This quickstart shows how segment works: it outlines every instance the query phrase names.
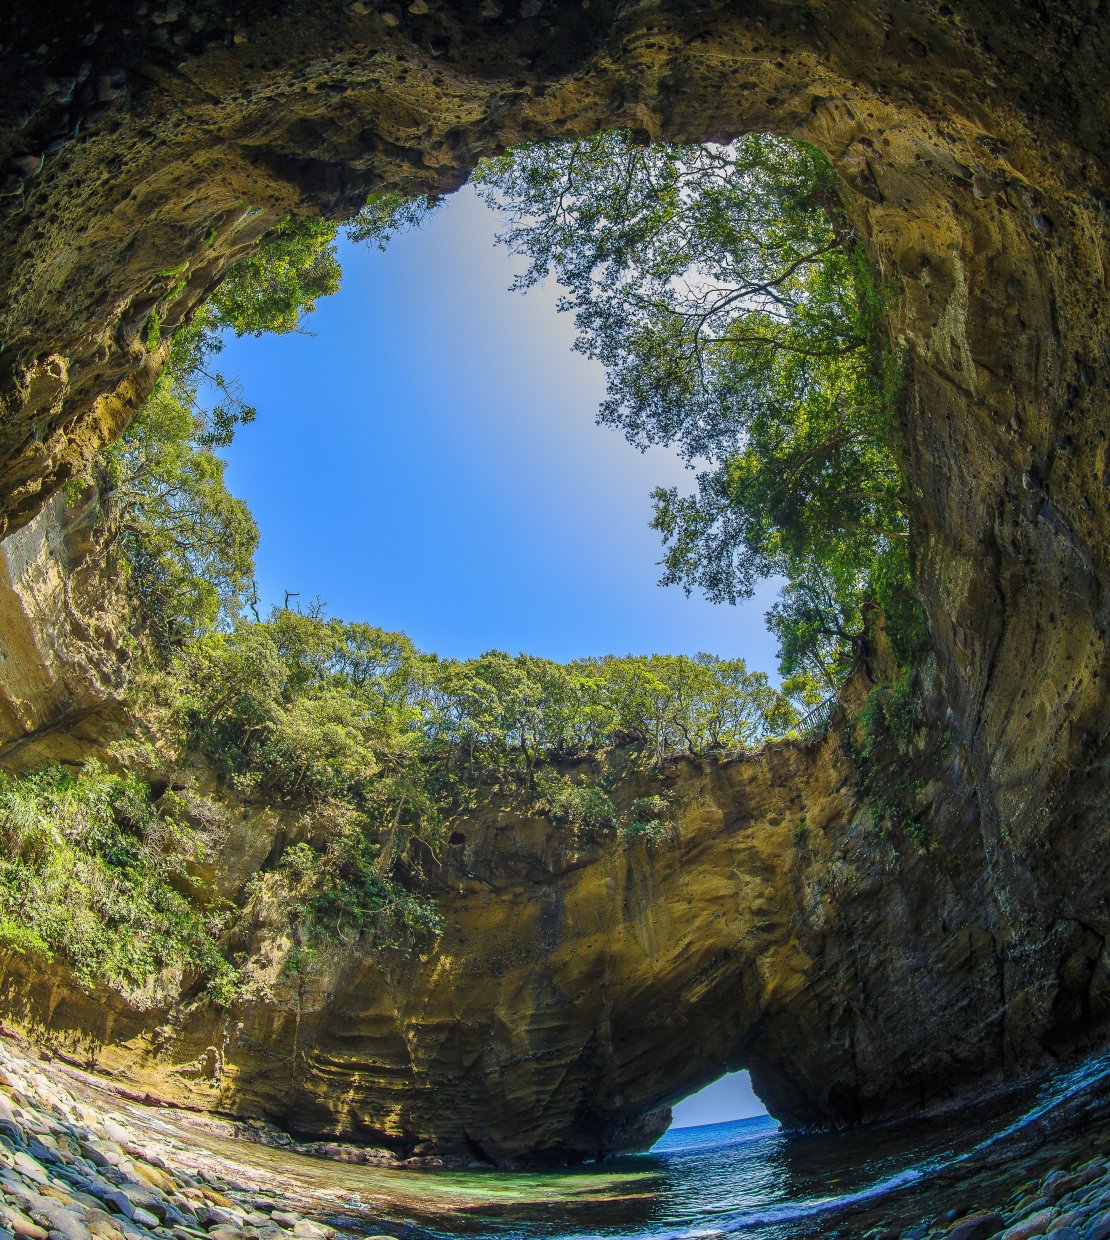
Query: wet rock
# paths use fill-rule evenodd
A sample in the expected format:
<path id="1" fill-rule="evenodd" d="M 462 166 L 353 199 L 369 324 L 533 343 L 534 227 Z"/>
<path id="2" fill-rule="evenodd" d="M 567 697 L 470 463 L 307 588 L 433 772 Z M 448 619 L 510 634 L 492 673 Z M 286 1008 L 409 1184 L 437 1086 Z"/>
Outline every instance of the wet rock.
<path id="1" fill-rule="evenodd" d="M 121 1148 L 114 1142 L 104 1139 L 93 1138 L 80 1143 L 80 1148 L 83 1154 L 94 1164 L 101 1167 L 109 1166 L 118 1167 L 125 1157 Z"/>
<path id="2" fill-rule="evenodd" d="M 2 1206 L 2 1216 L 4 1225 L 18 1236 L 24 1237 L 28 1240 L 46 1240 L 47 1231 L 36 1223 L 23 1212 L 11 1206 Z"/>
<path id="3" fill-rule="evenodd" d="M 91 1233 L 85 1218 L 75 1210 L 68 1209 L 50 1198 L 43 1197 L 36 1210 L 37 1220 L 52 1233 L 56 1233 L 65 1240 L 91 1240 Z"/>
<path id="4" fill-rule="evenodd" d="M 306 1240 L 329 1240 L 334 1234 L 334 1230 L 312 1221 L 303 1218 L 293 1225 L 293 1234 Z"/>
<path id="5" fill-rule="evenodd" d="M 48 1175 L 38 1161 L 23 1151 L 17 1151 L 13 1159 L 13 1166 L 19 1173 L 39 1184 L 46 1184 L 48 1180 Z"/>
<path id="6" fill-rule="evenodd" d="M 971 1215 L 957 1221 L 948 1231 L 948 1240 L 988 1240 L 996 1235 L 1005 1225 L 1005 1218 L 995 1210 Z"/>
<path id="7" fill-rule="evenodd" d="M 1110 1240 L 1110 1212 L 1098 1214 L 1089 1220 L 1084 1234 L 1084 1240 Z"/>
<path id="8" fill-rule="evenodd" d="M 115 1143 L 121 1150 L 128 1145 L 131 1140 L 131 1135 L 125 1128 L 111 1117 L 107 1116 L 102 1119 L 100 1125 L 107 1140 Z"/>
<path id="9" fill-rule="evenodd" d="M 1002 1240 L 1029 1240 L 1033 1237 L 1041 1234 L 1051 1226 L 1056 1214 L 1051 1208 L 1045 1208 L 1028 1215 L 1003 1232 Z"/>

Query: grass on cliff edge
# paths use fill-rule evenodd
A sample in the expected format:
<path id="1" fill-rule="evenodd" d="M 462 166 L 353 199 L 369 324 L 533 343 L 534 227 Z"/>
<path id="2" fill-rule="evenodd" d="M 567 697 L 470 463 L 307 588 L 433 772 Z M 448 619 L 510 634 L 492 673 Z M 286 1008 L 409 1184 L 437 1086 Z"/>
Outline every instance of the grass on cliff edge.
<path id="1" fill-rule="evenodd" d="M 16 779 L 0 774 L 0 948 L 49 960 L 57 957 L 67 963 L 81 984 L 105 981 L 124 990 L 138 988 L 165 969 L 177 969 L 204 981 L 218 997 L 233 979 L 232 969 L 215 944 L 228 922 L 230 907 L 212 899 L 202 906 L 179 892 L 173 883 L 184 878 L 194 845 L 191 832 L 173 815 L 171 806 L 154 807 L 148 785 L 131 775 L 114 773 L 92 760 L 80 772 L 53 765 Z"/>
<path id="2" fill-rule="evenodd" d="M 507 223 L 502 240 L 530 262 L 521 287 L 555 274 L 579 328 L 578 349 L 606 366 L 610 393 L 598 416 L 638 445 L 674 444 L 695 469 L 695 492 L 656 491 L 655 527 L 664 539 L 663 580 L 723 601 L 749 596 L 756 579 L 777 573 L 788 581 L 768 621 L 780 640 L 785 695 L 735 660 L 611 657 L 564 664 L 494 651 L 463 664 L 418 653 L 403 635 L 279 609 L 265 622 L 249 620 L 257 530 L 246 506 L 226 492 L 218 450 L 255 412 L 214 365 L 223 333 L 289 332 L 339 281 L 331 224 L 288 220 L 173 337 L 166 371 L 130 429 L 85 479 L 100 496 L 105 555 L 121 552 L 148 626 L 138 640 L 154 667 L 143 683 L 165 729 L 245 795 L 338 804 L 340 825 L 322 846 L 297 843 L 283 871 L 308 936 L 372 935 L 382 945 L 434 939 L 437 914 L 403 867 L 405 837 L 429 838 L 490 779 L 511 778 L 530 788 L 538 810 L 566 828 L 656 843 L 667 834 L 665 805 L 618 806 L 607 788 L 545 778 L 539 768 L 552 756 L 620 742 L 643 746 L 658 766 L 673 751 L 697 753 L 755 743 L 794 726 L 798 710 L 836 690 L 850 670 L 870 597 L 884 609 L 891 645 L 912 660 L 922 622 L 911 571 L 897 423 L 898 367 L 879 345 L 884 298 L 847 220 L 840 185 L 824 157 L 810 148 L 753 134 L 727 147 L 642 146 L 622 132 L 520 148 L 479 168 L 476 186 Z M 165 799 L 156 806 L 140 781 L 93 766 L 78 774 L 54 768 L 2 785 L 0 827 L 10 846 L 0 871 L 0 946 L 69 958 L 78 977 L 136 985 L 168 967 L 192 971 L 217 993 L 234 991 L 234 970 L 214 946 L 229 913 L 178 894 L 188 870 L 189 834 Z M 419 223 L 435 202 L 378 196 L 350 227 L 353 238 L 384 246 L 393 232 Z M 150 347 L 158 345 L 185 283 L 177 279 L 146 325 Z M 208 409 L 196 397 L 202 380 L 214 382 L 222 398 Z"/>

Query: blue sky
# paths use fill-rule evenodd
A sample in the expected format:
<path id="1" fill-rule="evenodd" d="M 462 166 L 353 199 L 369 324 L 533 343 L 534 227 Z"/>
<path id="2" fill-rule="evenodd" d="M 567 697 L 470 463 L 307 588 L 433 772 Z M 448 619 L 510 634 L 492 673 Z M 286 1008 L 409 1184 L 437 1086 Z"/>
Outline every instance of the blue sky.
<path id="1" fill-rule="evenodd" d="M 602 369 L 573 352 L 574 322 L 556 311 L 557 286 L 513 294 L 507 289 L 520 263 L 495 244 L 496 216 L 464 189 L 417 231 L 395 239 L 386 253 L 342 241 L 343 289 L 304 320 L 307 334 L 228 341 L 220 368 L 239 377 L 259 419 L 241 430 L 229 453 L 228 486 L 249 502 L 262 530 L 257 569 L 264 602 L 281 602 L 286 589 L 326 600 L 330 613 L 404 631 L 423 649 L 466 658 L 493 647 L 561 659 L 600 653 L 713 653 L 745 657 L 752 668 L 774 669 L 774 645 L 762 621 L 774 588 L 744 607 L 715 606 L 658 584 L 659 535 L 648 527 L 654 484 L 692 488 L 694 476 L 663 448 L 642 454 L 593 420 L 605 389 Z"/>
<path id="2" fill-rule="evenodd" d="M 649 528 L 651 487 L 660 484 L 691 488 L 693 477 L 672 454 L 658 448 L 641 455 L 617 433 L 594 424 L 605 385 L 602 369 L 573 352 L 573 320 L 556 312 L 557 286 L 515 294 L 507 291 L 519 262 L 493 243 L 497 218 L 467 189 L 456 195 L 418 231 L 395 239 L 386 253 L 341 241 L 343 288 L 304 321 L 305 334 L 229 340 L 219 363 L 260 413 L 228 449 L 227 485 L 250 504 L 261 529 L 257 574 L 265 606 L 299 590 L 302 604 L 319 595 L 334 615 L 405 631 L 423 649 L 462 659 L 494 647 L 564 659 L 600 653 L 709 653 L 745 657 L 752 668 L 773 671 L 776 651 L 762 619 L 774 586 L 743 607 L 716 606 L 658 585 L 659 536 Z M 692 1126 L 763 1113 L 744 1072 L 723 1078 L 675 1107 L 675 1126 Z"/>
<path id="3" fill-rule="evenodd" d="M 672 1128 L 692 1127 L 767 1114 L 766 1109 L 752 1089 L 749 1074 L 745 1071 L 727 1074 L 703 1089 L 674 1106 L 672 1110 Z"/>

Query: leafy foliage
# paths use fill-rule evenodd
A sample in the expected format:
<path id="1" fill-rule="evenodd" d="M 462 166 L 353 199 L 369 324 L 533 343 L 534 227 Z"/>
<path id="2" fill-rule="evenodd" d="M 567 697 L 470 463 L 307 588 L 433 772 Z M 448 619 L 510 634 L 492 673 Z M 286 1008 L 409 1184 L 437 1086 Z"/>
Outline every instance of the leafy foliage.
<path id="1" fill-rule="evenodd" d="M 17 779 L 0 774 L 0 834 L 4 855 L 0 863 L 0 944 L 10 950 L 68 960 L 80 982 L 138 985 L 166 967 L 180 966 L 226 992 L 235 972 L 213 942 L 225 923 L 226 911 L 215 902 L 201 909 L 178 892 L 173 883 L 183 875 L 193 847 L 189 830 L 152 802 L 148 786 L 130 775 L 113 774 L 94 761 L 78 772 L 52 765 Z"/>
<path id="2" fill-rule="evenodd" d="M 597 839 L 615 830 L 626 842 L 643 841 L 650 845 L 658 843 L 666 834 L 671 814 L 671 804 L 665 796 L 657 795 L 636 798 L 626 810 L 621 810 L 609 792 L 600 784 L 576 782 L 564 775 L 537 780 L 537 789 L 545 812 L 554 823 L 568 826 L 585 839 Z"/>
<path id="3" fill-rule="evenodd" d="M 921 754 L 912 763 L 908 756 L 919 735 L 926 736 L 927 730 L 913 670 L 909 669 L 895 680 L 877 685 L 871 691 L 852 723 L 848 737 L 849 748 L 862 790 L 874 808 L 879 827 L 904 830 L 918 843 L 927 844 L 928 840 L 915 817 L 919 798 L 926 782 L 916 773 L 922 766 Z"/>
<path id="4" fill-rule="evenodd" d="M 238 262 L 229 272 L 202 313 L 209 318 L 204 330 L 212 332 L 230 329 L 238 336 L 290 332 L 299 329 L 304 315 L 312 312 L 318 299 L 339 291 L 341 272 L 334 245 L 337 226 L 323 219 L 303 218 L 287 221 L 252 254 Z"/>
<path id="5" fill-rule="evenodd" d="M 429 946 L 441 933 L 443 920 L 433 899 L 416 893 L 392 875 L 381 872 L 380 845 L 373 843 L 363 832 L 351 832 L 332 840 L 322 860 L 321 870 L 307 909 L 312 928 L 326 937 L 338 941 L 372 935 L 375 946 L 409 951 Z"/>
<path id="6" fill-rule="evenodd" d="M 480 167 L 477 186 L 509 222 L 501 239 L 530 261 L 517 286 L 526 288 L 553 274 L 567 289 L 560 308 L 573 311 L 579 330 L 576 348 L 606 366 L 609 390 L 598 420 L 622 430 L 634 446 L 674 445 L 698 474 L 693 494 L 657 488 L 653 524 L 664 538 L 663 583 L 701 589 L 711 600 L 732 602 L 750 596 L 758 579 L 782 574 L 788 583 L 769 620 L 782 645 L 784 671 L 805 696 L 838 687 L 851 664 L 854 640 L 862 630 L 861 603 L 879 579 L 900 575 L 902 593 L 909 591 L 904 484 L 897 464 L 894 371 L 877 350 L 883 297 L 843 217 L 835 174 L 814 149 L 766 136 L 750 135 L 728 146 L 641 145 L 625 132 L 611 131 L 586 140 L 521 147 Z"/>
<path id="7" fill-rule="evenodd" d="M 230 621 L 255 600 L 253 559 L 259 532 L 246 504 L 230 495 L 223 480 L 224 464 L 216 450 L 229 444 L 238 426 L 253 421 L 257 411 L 243 400 L 237 385 L 212 365 L 227 330 L 239 335 L 294 331 L 319 298 L 338 290 L 340 271 L 334 248 L 335 226 L 323 220 L 286 222 L 259 250 L 233 267 L 212 298 L 173 338 L 164 372 L 123 436 L 94 464 L 92 477 L 102 501 L 108 540 L 122 546 L 149 639 L 162 658 L 190 637 Z M 215 392 L 217 399 L 204 404 L 199 395 L 202 383 Z"/>
<path id="8" fill-rule="evenodd" d="M 464 772 L 474 765 L 531 772 L 537 761 L 620 741 L 643 744 L 658 762 L 677 750 L 693 753 L 751 745 L 793 723 L 793 709 L 762 673 L 749 673 L 743 662 L 707 656 L 633 656 L 578 660 L 568 664 L 492 650 L 470 661 L 443 660 L 419 653 L 405 635 L 286 609 L 276 609 L 267 623 L 240 620 L 228 631 L 208 634 L 185 648 L 163 688 L 188 741 L 242 786 L 296 798 L 352 795 L 363 810 L 376 805 L 383 821 L 426 810 L 428 803 L 449 798 L 443 772 Z"/>
<path id="9" fill-rule="evenodd" d="M 203 443 L 210 424 L 195 404 L 195 391 L 181 375 L 162 378 L 122 438 L 96 465 L 96 481 L 110 541 L 118 541 L 130 570 L 130 586 L 140 605 L 146 633 L 158 652 L 165 655 L 180 642 L 238 614 L 243 604 L 253 599 L 253 559 L 259 533 L 246 503 L 231 496 L 224 483 L 224 461 Z"/>
<path id="10" fill-rule="evenodd" d="M 843 683 L 872 598 L 881 606 L 894 655 L 905 666 L 923 646 L 925 622 L 911 584 L 904 485 L 897 458 L 897 370 L 878 349 L 883 298 L 842 215 L 835 175 L 818 152 L 769 137 L 747 137 L 727 147 L 643 146 L 613 131 L 577 142 L 520 148 L 479 168 L 478 188 L 505 216 L 504 242 L 529 259 L 522 289 L 554 274 L 567 290 L 561 304 L 577 316 L 579 350 L 606 366 L 609 390 L 599 416 L 639 447 L 675 445 L 696 474 L 695 491 L 656 490 L 653 524 L 664 540 L 663 581 L 734 603 L 770 574 L 787 580 L 768 621 L 780 639 L 783 692 L 736 660 L 655 655 L 581 659 L 566 664 L 493 650 L 468 661 L 443 660 L 418 652 L 404 635 L 285 609 L 250 622 L 256 530 L 247 508 L 226 493 L 218 450 L 255 412 L 213 364 L 224 333 L 289 332 L 338 281 L 333 225 L 290 223 L 232 271 L 213 299 L 171 342 L 169 366 L 127 435 L 100 468 L 108 525 L 120 539 L 164 666 L 158 691 L 182 738 L 243 792 L 330 807 L 331 831 L 288 851 L 277 873 L 294 897 L 306 936 L 343 941 L 370 935 L 379 946 L 421 946 L 439 933 L 435 903 L 414 889 L 403 842 L 410 834 L 433 835 L 486 784 L 512 779 L 536 793 L 552 821 L 580 834 L 658 842 L 669 830 L 666 800 L 647 796 L 622 809 L 603 786 L 550 777 L 546 763 L 609 745 L 633 744 L 659 767 L 671 755 L 750 746 L 795 725 L 794 700 L 811 703 Z M 379 194 L 347 228 L 351 239 L 380 245 L 423 221 L 439 201 Z M 11 918 L 0 919 L 0 943 L 18 951 L 61 951 L 54 925 Z M 865 737 L 891 729 L 900 717 L 893 689 L 863 729 L 861 761 L 878 788 L 889 773 Z M 130 966 L 104 946 L 88 953 L 98 969 L 123 977 Z M 134 966 L 135 977 L 169 955 L 168 944 Z M 182 921 L 171 944 L 181 960 L 190 940 Z M 208 408 L 197 398 L 203 381 L 219 394 Z M 162 324 L 152 315 L 150 337 L 161 341 Z M 217 969 L 216 988 L 234 984 Z"/>
<path id="11" fill-rule="evenodd" d="M 425 196 L 410 197 L 396 193 L 372 194 L 366 205 L 345 227 L 347 238 L 356 243 L 373 244 L 383 251 L 397 234 L 420 226 L 443 202 L 440 198 Z"/>

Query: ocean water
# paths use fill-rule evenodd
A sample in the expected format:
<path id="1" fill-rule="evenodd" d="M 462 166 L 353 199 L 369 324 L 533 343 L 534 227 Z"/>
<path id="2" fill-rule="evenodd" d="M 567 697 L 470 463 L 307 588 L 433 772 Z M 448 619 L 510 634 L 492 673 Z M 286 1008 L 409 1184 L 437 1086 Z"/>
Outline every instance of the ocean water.
<path id="1" fill-rule="evenodd" d="M 703 1240 L 749 1233 L 762 1239 L 859 1234 L 869 1210 L 868 1225 L 899 1218 L 903 1225 L 944 1212 L 955 1185 L 966 1194 L 980 1177 L 986 1205 L 1006 1180 L 1005 1169 L 1022 1176 L 1039 1150 L 1068 1143 L 1084 1151 L 1093 1129 L 1110 1132 L 1110 1057 L 1101 1057 L 1043 1083 L 941 1117 L 836 1134 L 790 1134 L 768 1117 L 669 1131 L 649 1153 L 576 1169 L 541 1172 L 426 1172 L 426 1187 L 446 1190 L 451 1199 L 451 1222 L 409 1232 L 412 1237 L 470 1236 L 488 1240 Z"/>
<path id="2" fill-rule="evenodd" d="M 444 1240 L 448 1237 L 497 1240 L 700 1240 L 750 1234 L 757 1240 L 810 1240 L 814 1237 L 858 1237 L 874 1226 L 903 1228 L 959 1205 L 963 1210 L 998 1205 L 1019 1185 L 1071 1156 L 1110 1155 L 1110 1055 L 1103 1055 L 1042 1081 L 943 1115 L 834 1134 L 788 1133 L 768 1117 L 669 1131 L 650 1152 L 577 1168 L 527 1171 L 393 1169 L 347 1164 L 215 1137 L 204 1142 L 208 1150 L 256 1182 L 274 1183 L 320 1216 L 356 1234 L 396 1236 L 402 1240 Z M 158 1126 L 173 1134 L 184 1120 L 168 1113 Z"/>

